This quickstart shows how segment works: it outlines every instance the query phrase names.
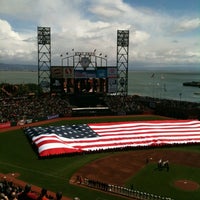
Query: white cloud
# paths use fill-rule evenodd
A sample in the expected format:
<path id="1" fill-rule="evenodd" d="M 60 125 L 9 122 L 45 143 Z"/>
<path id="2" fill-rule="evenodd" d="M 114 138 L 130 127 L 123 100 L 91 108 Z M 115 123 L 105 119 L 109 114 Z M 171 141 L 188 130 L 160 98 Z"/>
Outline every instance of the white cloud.
<path id="1" fill-rule="evenodd" d="M 179 32 L 188 31 L 199 28 L 200 26 L 200 18 L 196 18 L 192 19 L 188 19 L 180 22 L 180 24 L 178 24 L 178 26 L 176 30 Z"/>
<path id="2" fill-rule="evenodd" d="M 149 40 L 151 36 L 150 35 L 149 33 L 143 31 L 137 30 L 133 31 L 130 35 L 130 39 L 129 40 L 130 44 L 137 45 L 139 45 Z"/>
<path id="3" fill-rule="evenodd" d="M 8 40 L 6 39 L 15 40 L 19 40 L 21 39 L 18 33 L 17 33 L 13 31 L 11 26 L 7 21 L 3 20 L 0 19 L 0 28 L 1 26 L 0 33 L 0 40 Z"/>
<path id="4" fill-rule="evenodd" d="M 112 17 L 113 18 L 117 17 L 121 14 L 123 13 L 119 10 L 114 10 L 113 8 L 109 8 L 102 5 L 97 7 L 92 8 L 92 9 L 91 11 L 96 14 L 100 15 L 100 16 L 108 18 L 108 17 Z"/>
<path id="5" fill-rule="evenodd" d="M 200 53 L 199 36 L 192 34 L 192 30 L 196 30 L 199 28 L 200 18 L 188 15 L 186 16 L 172 16 L 165 13 L 160 13 L 149 8 L 142 7 L 133 7 L 125 3 L 121 0 L 103 0 L 99 1 L 95 0 L 55 0 L 1 0 L 0 15 L 0 23 L 1 27 L 0 34 L 0 58 L 7 62 L 15 60 L 16 63 L 24 62 L 37 63 L 37 26 L 50 26 L 52 37 L 52 64 L 60 64 L 60 54 L 69 51 L 73 48 L 78 51 L 92 51 L 96 48 L 98 52 L 108 55 L 108 64 L 115 64 L 116 60 L 116 56 L 117 30 L 126 29 L 130 30 L 129 63 L 131 64 L 135 62 L 153 62 L 157 63 L 162 62 L 199 62 L 200 58 L 199 51 Z M 190 30 L 191 35 L 184 36 L 179 33 Z"/>
<path id="6" fill-rule="evenodd" d="M 26 63 L 26 59 L 28 63 L 31 60 L 32 63 L 34 61 L 29 58 L 33 58 L 31 54 L 35 51 L 35 46 L 33 43 L 29 43 L 25 41 L 24 41 L 29 35 L 24 34 L 20 34 L 14 31 L 11 26 L 7 21 L 3 20 L 0 19 L 0 28 L 1 26 L 0 33 L 0 44 L 1 42 L 0 51 L 0 58 L 5 62 L 9 61 Z"/>

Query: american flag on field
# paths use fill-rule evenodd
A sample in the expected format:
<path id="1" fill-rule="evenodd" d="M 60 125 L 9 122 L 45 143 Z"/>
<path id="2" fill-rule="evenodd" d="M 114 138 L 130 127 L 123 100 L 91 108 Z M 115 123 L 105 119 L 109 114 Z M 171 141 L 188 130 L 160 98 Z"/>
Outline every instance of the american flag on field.
<path id="1" fill-rule="evenodd" d="M 73 125 L 54 126 L 42 127 L 29 127 L 24 130 L 26 134 L 36 146 L 38 148 L 38 152 L 40 157 L 46 156 L 79 152 L 83 152 L 99 150 L 103 150 L 113 148 L 117 148 L 147 146 L 153 146 L 171 144 L 179 144 L 196 143 L 200 143 L 200 121 L 196 120 L 157 120 L 155 121 L 123 122 L 101 123 L 97 123 Z"/>

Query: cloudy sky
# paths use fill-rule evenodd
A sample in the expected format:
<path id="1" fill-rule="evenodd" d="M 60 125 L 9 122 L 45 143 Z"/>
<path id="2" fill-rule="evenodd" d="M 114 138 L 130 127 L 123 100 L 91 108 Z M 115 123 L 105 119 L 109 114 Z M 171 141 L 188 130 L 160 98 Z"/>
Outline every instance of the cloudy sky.
<path id="1" fill-rule="evenodd" d="M 116 60 L 117 48 L 116 44 L 117 36 L 117 30 L 121 30 L 125 29 L 130 31 L 129 48 L 129 66 L 144 65 L 177 65 L 200 64 L 200 0 L 0 0 L 0 63 L 37 64 L 37 26 L 51 27 L 52 65 L 60 64 L 60 55 L 66 52 L 72 53 L 71 50 L 80 51 L 92 51 L 97 48 L 96 54 L 101 53 L 108 56 L 108 65 L 116 65 Z"/>

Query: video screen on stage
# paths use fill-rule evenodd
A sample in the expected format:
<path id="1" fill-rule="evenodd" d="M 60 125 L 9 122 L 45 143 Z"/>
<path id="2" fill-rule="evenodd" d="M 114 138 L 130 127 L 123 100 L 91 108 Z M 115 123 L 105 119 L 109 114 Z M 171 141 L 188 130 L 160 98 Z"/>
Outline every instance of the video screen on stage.
<path id="1" fill-rule="evenodd" d="M 75 93 L 106 93 L 107 91 L 107 83 L 106 79 L 100 78 L 79 78 L 75 79 Z"/>

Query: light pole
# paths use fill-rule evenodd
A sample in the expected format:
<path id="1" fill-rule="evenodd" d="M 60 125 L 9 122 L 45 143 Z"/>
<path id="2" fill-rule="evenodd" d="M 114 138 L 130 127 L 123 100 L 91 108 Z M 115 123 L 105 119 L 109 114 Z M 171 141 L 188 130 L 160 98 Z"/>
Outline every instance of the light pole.
<path id="1" fill-rule="evenodd" d="M 180 99 L 181 102 L 182 93 L 180 91 L 179 95 Z"/>
<path id="2" fill-rule="evenodd" d="M 100 61 L 100 64 L 102 68 L 102 66 L 103 60 L 105 63 L 105 67 L 107 67 L 107 55 L 105 55 L 105 59 L 103 56 L 102 58 L 102 53 L 100 53 L 99 56 L 95 56 L 95 62 L 97 66 L 97 59 L 101 60 Z"/>
<path id="3" fill-rule="evenodd" d="M 60 55 L 61 59 L 61 66 L 63 66 L 64 60 L 65 59 L 68 57 L 61 58 L 63 57 L 63 54 Z M 66 55 L 68 55 L 68 52 L 66 52 Z"/>
<path id="4" fill-rule="evenodd" d="M 60 55 L 61 59 L 61 66 L 63 66 L 63 57 L 62 59 L 63 55 L 62 54 Z"/>

